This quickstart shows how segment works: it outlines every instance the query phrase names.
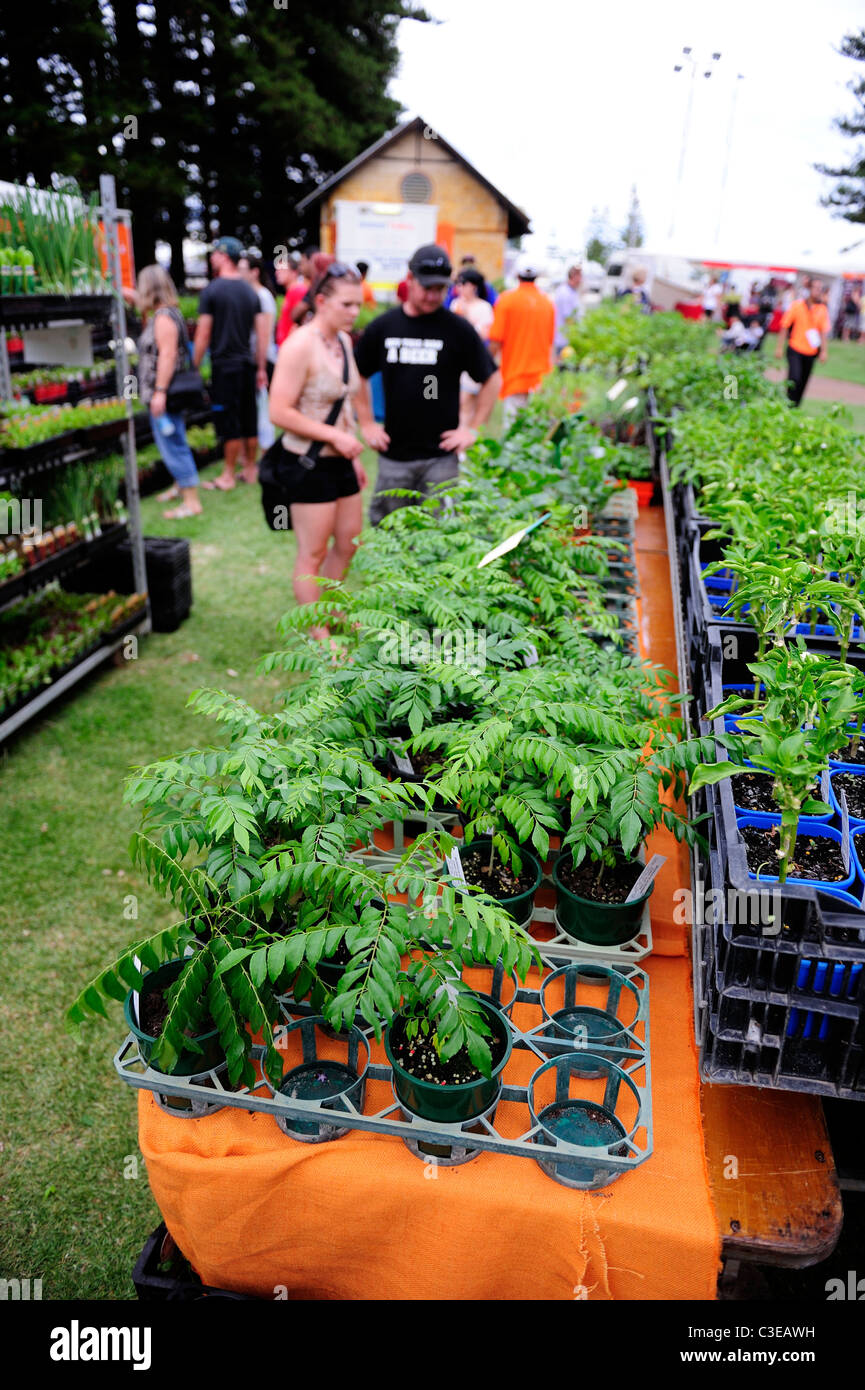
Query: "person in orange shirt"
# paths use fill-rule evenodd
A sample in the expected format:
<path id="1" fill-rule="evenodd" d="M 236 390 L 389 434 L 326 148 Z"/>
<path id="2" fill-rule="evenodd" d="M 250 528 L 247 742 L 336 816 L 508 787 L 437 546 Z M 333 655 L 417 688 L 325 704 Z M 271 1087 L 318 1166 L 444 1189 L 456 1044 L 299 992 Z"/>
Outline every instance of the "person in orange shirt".
<path id="1" fill-rule="evenodd" d="M 368 282 L 366 278 L 369 267 L 368 263 L 359 260 L 356 264 L 361 280 L 362 302 L 363 306 L 375 306 L 377 301 L 372 287 Z"/>
<path id="2" fill-rule="evenodd" d="M 804 282 L 802 296 L 793 302 L 782 318 L 775 357 L 781 358 L 784 345 L 783 333 L 790 329 L 787 351 L 788 371 L 787 392 L 791 405 L 798 406 L 802 399 L 817 356 L 824 363 L 827 358 L 826 346 L 831 330 L 829 317 L 825 302 L 826 285 L 818 280 Z"/>
<path id="3" fill-rule="evenodd" d="M 488 333 L 488 344 L 493 355 L 500 347 L 500 364 L 502 373 L 503 425 L 507 430 L 517 413 L 553 366 L 553 344 L 555 332 L 555 309 L 551 300 L 538 289 L 535 282 L 540 270 L 529 256 L 522 256 L 517 266 L 518 288 L 499 294 L 494 309 L 493 321 Z"/>

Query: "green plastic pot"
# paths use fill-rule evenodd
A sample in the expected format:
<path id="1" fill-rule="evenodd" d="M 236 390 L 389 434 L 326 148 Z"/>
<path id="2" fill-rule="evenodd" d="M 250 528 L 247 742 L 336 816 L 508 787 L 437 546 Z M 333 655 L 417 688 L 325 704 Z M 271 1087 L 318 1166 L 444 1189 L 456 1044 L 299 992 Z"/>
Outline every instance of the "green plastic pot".
<path id="1" fill-rule="evenodd" d="M 500 1094 L 502 1083 L 501 1077 L 512 1051 L 512 1035 L 507 1021 L 500 1011 L 487 1003 L 483 1003 L 484 1012 L 493 1034 L 504 1042 L 505 1048 L 502 1058 L 494 1068 L 491 1077 L 456 1085 L 440 1085 L 420 1079 L 405 1070 L 395 1058 L 391 1046 L 391 1035 L 394 1024 L 390 1025 L 384 1036 L 385 1050 L 393 1071 L 393 1085 L 397 1098 L 406 1109 L 419 1117 L 441 1123 L 454 1124 L 473 1119 L 490 1109 Z"/>
<path id="2" fill-rule="evenodd" d="M 202 1052 L 185 1051 L 181 1053 L 171 1073 L 166 1074 L 185 1076 L 200 1075 L 213 1069 L 225 1061 L 217 1028 L 197 1036 L 193 1039 L 202 1048 Z M 128 1027 L 136 1039 L 142 1059 L 157 1072 L 163 1070 L 150 1062 L 151 1056 L 158 1040 L 156 1036 L 143 1032 L 135 1020 L 133 1005 L 133 995 L 134 991 L 130 990 L 124 1003 L 124 1013 Z M 141 992 L 141 996 L 155 990 L 162 990 L 176 980 L 187 960 L 175 960 L 165 963 L 155 971 L 144 974 Z"/>
<path id="3" fill-rule="evenodd" d="M 523 870 L 531 868 L 534 872 L 534 882 L 531 888 L 516 896 L 507 898 L 501 898 L 494 894 L 490 894 L 514 919 L 520 925 L 527 925 L 532 917 L 535 895 L 543 879 L 543 871 L 541 863 L 532 851 L 521 846 L 519 851 Z M 472 851 L 477 848 L 485 849 L 488 854 L 492 839 L 486 835 L 474 839 L 470 844 L 460 845 L 458 852 L 462 863 L 462 853 Z"/>
<path id="4" fill-rule="evenodd" d="M 580 941 L 603 946 L 621 945 L 634 939 L 640 934 L 644 907 L 654 888 L 654 881 L 645 894 L 632 902 L 613 904 L 600 903 L 577 895 L 562 883 L 559 873 L 560 858 L 553 865 L 552 875 L 556 890 L 556 912 L 559 925 L 570 936 Z M 570 862 L 571 857 L 568 853 L 563 862 Z"/>

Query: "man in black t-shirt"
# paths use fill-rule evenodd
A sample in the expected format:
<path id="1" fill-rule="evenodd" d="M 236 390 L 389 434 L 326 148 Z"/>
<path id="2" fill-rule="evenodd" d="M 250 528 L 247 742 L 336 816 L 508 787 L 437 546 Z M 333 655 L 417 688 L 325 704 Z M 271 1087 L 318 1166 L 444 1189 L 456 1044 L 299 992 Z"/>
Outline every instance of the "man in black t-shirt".
<path id="1" fill-rule="evenodd" d="M 266 388 L 267 316 L 262 312 L 258 295 L 240 274 L 238 264 L 244 249 L 235 237 L 221 237 L 211 253 L 211 263 L 216 277 L 203 291 L 199 300 L 199 314 L 194 343 L 194 363 L 199 366 L 206 351 L 210 350 L 212 369 L 210 394 L 214 408 L 214 424 L 224 447 L 224 463 L 222 475 L 203 487 L 227 491 L 235 487 L 235 470 L 242 448 L 245 455 L 242 477 L 251 484 L 257 481 L 256 459 L 258 446 L 257 389 Z M 256 334 L 256 364 L 249 361 L 249 344 L 254 325 Z"/>
<path id="2" fill-rule="evenodd" d="M 359 426 L 367 443 L 380 452 L 377 486 L 370 507 L 370 523 L 376 525 L 385 515 L 406 504 L 406 499 L 381 497 L 381 493 L 393 488 L 409 488 L 428 495 L 436 484 L 458 477 L 458 455 L 476 440 L 479 427 L 488 419 L 500 389 L 500 375 L 483 341 L 469 322 L 441 306 L 452 273 L 445 249 L 431 244 L 417 249 L 409 264 L 407 302 L 375 318 L 366 328 L 355 350 L 355 360 L 363 379 L 382 371 L 385 402 L 384 427 L 373 418 L 368 387 L 365 380 L 356 399 Z M 460 375 L 464 371 L 480 385 L 470 426 L 459 427 Z"/>

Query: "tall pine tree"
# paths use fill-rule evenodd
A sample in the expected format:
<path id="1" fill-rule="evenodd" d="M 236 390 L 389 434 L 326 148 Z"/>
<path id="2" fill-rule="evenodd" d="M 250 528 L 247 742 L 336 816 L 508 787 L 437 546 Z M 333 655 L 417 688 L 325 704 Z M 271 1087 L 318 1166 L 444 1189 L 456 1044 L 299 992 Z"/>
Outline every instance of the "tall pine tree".
<path id="1" fill-rule="evenodd" d="M 835 210 L 836 215 L 854 223 L 865 223 L 865 147 L 859 146 L 847 167 L 841 168 L 816 164 L 817 171 L 838 180 L 833 190 L 821 200 L 822 205 Z M 836 118 L 833 124 L 844 136 L 865 137 L 865 75 L 853 78 L 847 85 L 859 106 L 852 116 Z M 840 51 L 843 55 L 865 64 L 865 29 L 843 37 Z"/>
<path id="2" fill-rule="evenodd" d="M 157 238 L 170 243 L 174 274 L 182 278 L 182 243 L 192 205 L 201 203 L 205 229 L 258 240 L 267 254 L 302 229 L 293 208 L 317 183 L 386 131 L 396 121 L 400 106 L 385 93 L 398 62 L 397 26 L 404 17 L 424 21 L 429 17 L 410 0 L 331 0 L 322 14 L 313 6 L 197 0 L 158 0 L 138 5 L 120 0 L 43 0 L 39 25 L 25 26 L 0 17 L 0 43 L 7 62 L 0 64 L 0 98 L 6 123 L 1 177 L 49 186 L 55 175 L 74 176 L 87 192 L 97 187 L 100 171 L 116 174 L 119 202 L 131 209 L 137 264 L 152 262 Z"/>

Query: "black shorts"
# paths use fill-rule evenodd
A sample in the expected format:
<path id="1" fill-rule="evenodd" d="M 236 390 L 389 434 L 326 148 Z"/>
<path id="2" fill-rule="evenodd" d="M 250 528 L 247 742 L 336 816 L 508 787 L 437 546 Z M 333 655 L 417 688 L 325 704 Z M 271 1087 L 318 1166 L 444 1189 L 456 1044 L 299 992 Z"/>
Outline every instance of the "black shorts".
<path id="1" fill-rule="evenodd" d="M 213 362 L 210 394 L 213 407 L 213 420 L 217 435 L 223 441 L 257 437 L 258 431 L 256 389 L 256 366 L 249 362 L 227 366 Z"/>
<path id="2" fill-rule="evenodd" d="M 297 455 L 283 451 L 291 480 L 291 503 L 327 503 L 359 493 L 360 489 L 355 470 L 351 461 L 341 456 L 318 458 L 313 469 L 306 469 L 296 463 Z"/>
<path id="3" fill-rule="evenodd" d="M 319 458 L 312 468 L 306 469 L 299 461 L 299 455 L 283 449 L 278 439 L 264 454 L 259 464 L 259 480 L 262 490 L 262 504 L 267 525 L 273 530 L 292 530 L 291 509 L 293 504 L 317 504 L 334 502 L 343 497 L 357 495 L 360 490 L 353 464 L 342 456 Z"/>

